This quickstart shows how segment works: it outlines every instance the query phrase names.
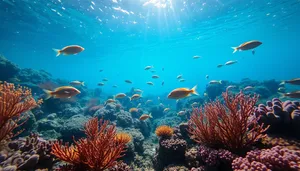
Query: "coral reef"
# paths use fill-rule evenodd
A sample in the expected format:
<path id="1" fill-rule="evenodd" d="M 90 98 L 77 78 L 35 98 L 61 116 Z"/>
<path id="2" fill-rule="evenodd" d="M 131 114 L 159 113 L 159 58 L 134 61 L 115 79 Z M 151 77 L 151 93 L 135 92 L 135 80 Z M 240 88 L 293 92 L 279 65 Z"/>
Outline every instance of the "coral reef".
<path id="1" fill-rule="evenodd" d="M 236 171 L 252 170 L 259 171 L 282 171 L 280 170 L 289 171 L 296 171 L 300 169 L 300 151 L 292 150 L 278 146 L 276 146 L 270 149 L 256 150 L 255 150 L 248 152 L 245 158 L 240 157 L 235 159 L 232 164 L 232 168 Z"/>
<path id="2" fill-rule="evenodd" d="M 223 95 L 224 100 L 226 104 L 222 104 L 218 99 L 216 102 L 207 103 L 204 107 L 204 109 L 194 109 L 194 112 L 189 122 L 189 131 L 195 141 L 199 143 L 203 143 L 208 146 L 215 147 L 224 148 L 229 150 L 233 152 L 240 152 L 262 138 L 267 128 L 264 128 L 257 123 L 258 119 L 254 117 L 251 117 L 254 111 L 254 106 L 257 101 L 258 97 L 254 95 L 253 97 L 245 95 L 241 92 L 235 95 L 229 94 L 227 90 Z"/>
<path id="3" fill-rule="evenodd" d="M 8 79 L 15 77 L 15 76 L 20 70 L 17 65 L 16 65 L 5 58 L 4 56 L 0 55 L 0 73 L 6 73 L 4 74 L 0 74 L 0 80 L 7 81 L 8 81 Z"/>
<path id="4" fill-rule="evenodd" d="M 259 123 L 267 125 L 270 125 L 270 128 L 268 129 L 268 133 L 273 134 L 279 134 L 297 138 L 300 138 L 300 102 L 296 101 L 287 101 L 283 102 L 277 98 L 274 98 L 270 101 L 266 101 L 266 105 L 262 104 L 259 104 L 257 108 L 255 110 L 255 115 L 260 118 Z"/>
<path id="5" fill-rule="evenodd" d="M 163 138 L 167 138 L 172 136 L 173 134 L 173 129 L 170 127 L 166 125 L 162 125 L 162 126 L 157 127 L 155 133 L 158 137 Z"/>

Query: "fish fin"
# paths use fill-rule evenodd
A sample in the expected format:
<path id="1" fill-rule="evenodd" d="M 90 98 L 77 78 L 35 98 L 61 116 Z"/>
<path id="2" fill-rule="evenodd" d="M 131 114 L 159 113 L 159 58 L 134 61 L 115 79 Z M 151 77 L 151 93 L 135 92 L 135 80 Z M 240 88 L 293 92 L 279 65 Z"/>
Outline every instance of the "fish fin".
<path id="1" fill-rule="evenodd" d="M 83 86 L 85 86 L 85 83 L 83 82 L 80 84 Z"/>
<path id="2" fill-rule="evenodd" d="M 230 47 L 235 50 L 233 52 L 234 54 L 237 50 L 238 52 L 238 47 Z"/>
<path id="3" fill-rule="evenodd" d="M 255 50 L 252 50 L 252 54 L 255 55 Z"/>
<path id="4" fill-rule="evenodd" d="M 280 81 L 282 82 L 278 85 L 285 85 L 286 81 Z"/>
<path id="5" fill-rule="evenodd" d="M 279 99 L 282 99 L 286 97 L 284 93 L 278 92 L 279 96 L 280 95 Z"/>
<path id="6" fill-rule="evenodd" d="M 149 116 L 149 118 L 153 118 L 152 115 L 152 113 L 150 113 Z"/>
<path id="7" fill-rule="evenodd" d="M 222 84 L 222 80 L 220 80 L 219 83 Z"/>
<path id="8" fill-rule="evenodd" d="M 71 92 L 65 91 L 64 92 L 64 93 L 69 94 Z"/>
<path id="9" fill-rule="evenodd" d="M 52 91 L 44 89 L 43 90 L 46 94 L 45 100 L 47 100 L 52 97 L 52 93 L 51 95 Z"/>
<path id="10" fill-rule="evenodd" d="M 53 48 L 53 50 L 57 53 L 56 57 L 57 57 L 61 54 L 61 50 L 59 49 L 57 49 Z"/>
<path id="11" fill-rule="evenodd" d="M 199 95 L 197 91 L 196 92 L 197 86 L 196 84 L 191 90 L 192 92 L 191 93 L 195 95 Z"/>

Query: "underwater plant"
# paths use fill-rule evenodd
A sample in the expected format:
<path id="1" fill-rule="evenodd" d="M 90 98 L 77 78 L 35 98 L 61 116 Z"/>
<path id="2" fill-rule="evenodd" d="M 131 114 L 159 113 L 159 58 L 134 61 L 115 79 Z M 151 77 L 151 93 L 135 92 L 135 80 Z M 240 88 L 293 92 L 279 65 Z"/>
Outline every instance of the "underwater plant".
<path id="1" fill-rule="evenodd" d="M 85 125 L 84 130 L 87 137 L 79 139 L 78 141 L 74 140 L 74 145 L 70 145 L 67 143 L 63 146 L 61 141 L 55 143 L 52 147 L 52 154 L 71 165 L 64 166 L 71 170 L 81 170 L 102 171 L 112 167 L 116 164 L 116 160 L 120 158 L 124 155 L 126 145 L 126 141 L 117 141 L 116 125 L 109 125 L 109 121 L 104 121 L 103 119 L 91 118 Z"/>
<path id="2" fill-rule="evenodd" d="M 157 127 L 155 133 L 158 137 L 162 137 L 162 138 L 166 137 L 170 137 L 172 136 L 174 131 L 173 130 L 171 127 L 164 125 Z"/>
<path id="3" fill-rule="evenodd" d="M 25 87 L 17 86 L 17 87 L 13 84 L 5 82 L 0 84 L 0 142 L 6 140 L 7 140 L 21 133 L 22 131 L 23 130 L 16 132 L 18 133 L 13 133 L 14 130 L 26 122 L 28 118 L 27 117 L 23 115 L 23 113 L 32 109 L 42 103 L 42 99 L 37 102 L 35 100 L 32 96 L 31 90 Z"/>
<path id="4" fill-rule="evenodd" d="M 264 128 L 263 125 L 259 125 L 258 122 L 259 118 L 254 117 L 253 114 L 258 97 L 257 95 L 252 96 L 243 94 L 243 91 L 235 95 L 231 94 L 227 91 L 222 94 L 224 101 L 223 105 L 218 99 L 217 101 L 205 104 L 203 109 L 198 108 L 194 109 L 193 113 L 189 122 L 189 126 L 188 130 L 194 140 L 199 143 L 203 143 L 208 146 L 215 147 L 219 147 L 227 149 L 233 152 L 237 152 L 244 149 L 248 147 L 257 141 L 264 136 L 264 132 L 268 129 L 268 127 Z"/>

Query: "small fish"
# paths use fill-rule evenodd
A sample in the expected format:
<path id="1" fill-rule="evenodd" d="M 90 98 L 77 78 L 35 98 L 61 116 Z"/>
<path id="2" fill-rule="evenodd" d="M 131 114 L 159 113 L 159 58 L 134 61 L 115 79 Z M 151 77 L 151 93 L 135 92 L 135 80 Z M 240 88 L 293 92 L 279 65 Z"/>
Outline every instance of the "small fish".
<path id="1" fill-rule="evenodd" d="M 285 91 L 285 87 L 279 87 L 278 90 L 280 92 L 284 92 Z"/>
<path id="2" fill-rule="evenodd" d="M 134 92 L 140 92 L 138 93 L 144 92 L 142 90 L 138 89 L 134 89 Z"/>
<path id="3" fill-rule="evenodd" d="M 226 89 L 226 91 L 229 91 L 231 89 L 235 89 L 237 87 L 233 85 L 229 85 Z"/>
<path id="4" fill-rule="evenodd" d="M 179 99 L 184 98 L 191 95 L 192 94 L 198 95 L 197 91 L 196 90 L 197 86 L 195 86 L 191 89 L 185 88 L 179 88 L 175 89 L 169 93 L 168 98 L 173 99 Z"/>
<path id="5" fill-rule="evenodd" d="M 105 82 L 109 80 L 107 78 L 103 78 L 102 81 L 106 81 Z"/>
<path id="6" fill-rule="evenodd" d="M 248 86 L 244 88 L 244 91 L 249 91 L 254 89 L 254 87 L 250 86 Z"/>
<path id="7" fill-rule="evenodd" d="M 126 83 L 132 84 L 132 81 L 128 80 L 125 80 Z"/>
<path id="8" fill-rule="evenodd" d="M 79 53 L 83 51 L 84 49 L 83 47 L 76 45 L 69 45 L 71 46 L 67 46 L 60 50 L 61 49 L 52 49 L 57 53 L 56 57 L 57 57 L 61 54 L 66 55 L 74 55 Z"/>
<path id="9" fill-rule="evenodd" d="M 208 79 L 209 79 L 209 75 L 206 75 L 205 78 Z"/>
<path id="10" fill-rule="evenodd" d="M 114 103 L 116 101 L 113 99 L 109 99 L 105 102 L 105 106 L 106 105 L 109 103 Z"/>
<path id="11" fill-rule="evenodd" d="M 148 70 L 154 68 L 153 66 L 146 66 L 144 69 L 144 70 Z"/>
<path id="12" fill-rule="evenodd" d="M 164 68 L 162 68 L 162 71 L 164 71 Z"/>
<path id="13" fill-rule="evenodd" d="M 158 105 L 162 108 L 164 108 L 164 104 L 162 103 L 161 103 Z"/>
<path id="14" fill-rule="evenodd" d="M 138 109 L 136 108 L 130 108 L 129 111 L 131 113 L 137 113 L 138 111 Z"/>
<path id="15" fill-rule="evenodd" d="M 165 108 L 163 111 L 163 113 L 166 113 L 172 109 L 168 108 Z"/>
<path id="16" fill-rule="evenodd" d="M 102 82 L 100 82 L 99 84 L 98 82 L 98 86 L 104 86 L 106 84 Z"/>
<path id="17" fill-rule="evenodd" d="M 279 84 L 281 85 L 285 85 L 283 84 L 287 83 L 295 85 L 300 85 L 300 78 L 295 78 L 295 79 L 283 81 Z"/>
<path id="18" fill-rule="evenodd" d="M 76 86 L 85 86 L 84 82 L 77 81 L 73 81 L 69 83 L 71 84 L 69 85 Z"/>
<path id="19" fill-rule="evenodd" d="M 182 78 L 182 74 L 181 74 L 177 76 L 177 79 L 181 79 Z"/>
<path id="20" fill-rule="evenodd" d="M 204 93 L 203 96 L 206 97 L 209 95 L 206 93 Z"/>
<path id="21" fill-rule="evenodd" d="M 126 94 L 124 93 L 120 93 L 116 95 L 115 94 L 115 98 L 122 98 L 126 97 Z"/>
<path id="22" fill-rule="evenodd" d="M 103 69 L 100 69 L 99 72 L 103 72 Z"/>
<path id="23" fill-rule="evenodd" d="M 237 47 L 233 47 L 231 48 L 235 50 L 232 52 L 235 53 L 237 51 L 241 51 L 250 50 L 255 48 L 261 45 L 262 43 L 262 42 L 255 40 L 251 41 L 249 41 L 244 43 Z"/>
<path id="24" fill-rule="evenodd" d="M 117 88 L 117 85 L 114 85 L 111 87 L 116 88 Z"/>
<path id="25" fill-rule="evenodd" d="M 52 97 L 55 98 L 70 98 L 76 95 L 82 93 L 79 90 L 73 87 L 69 86 L 62 86 L 57 88 L 53 91 L 47 90 L 44 89 L 45 94 L 46 92 L 46 96 L 45 100 L 46 100 Z"/>
<path id="26" fill-rule="evenodd" d="M 164 81 L 162 81 L 162 87 L 164 85 Z"/>
<path id="27" fill-rule="evenodd" d="M 159 78 L 159 76 L 157 75 L 153 75 L 152 78 L 155 79 Z"/>
<path id="28" fill-rule="evenodd" d="M 197 59 L 202 57 L 200 56 L 195 55 L 194 57 L 193 55 L 193 59 Z"/>
<path id="29" fill-rule="evenodd" d="M 185 79 L 180 79 L 179 82 L 185 82 Z"/>
<path id="30" fill-rule="evenodd" d="M 152 82 L 146 82 L 146 84 L 150 85 L 154 85 L 154 83 Z"/>
<path id="31" fill-rule="evenodd" d="M 140 94 L 136 94 L 132 95 L 132 97 L 130 99 L 130 101 L 136 100 L 142 97 Z"/>
<path id="32" fill-rule="evenodd" d="M 148 100 L 144 103 L 147 104 L 152 103 L 152 100 Z"/>
<path id="33" fill-rule="evenodd" d="M 141 107 L 141 103 L 140 102 L 137 106 L 137 108 Z"/>
<path id="34" fill-rule="evenodd" d="M 229 61 L 224 64 L 226 65 L 231 65 L 237 63 L 237 61 Z"/>
<path id="35" fill-rule="evenodd" d="M 160 97 L 157 97 L 157 100 L 160 101 Z"/>
<path id="36" fill-rule="evenodd" d="M 180 111 L 176 114 L 180 116 L 187 114 L 186 113 L 185 111 L 184 111 Z"/>
<path id="37" fill-rule="evenodd" d="M 222 84 L 222 80 L 216 81 L 218 80 L 213 80 L 208 83 L 210 84 Z"/>
<path id="38" fill-rule="evenodd" d="M 155 73 L 157 71 L 153 70 L 152 69 L 151 73 Z"/>
<path id="39" fill-rule="evenodd" d="M 217 68 L 219 68 L 223 67 L 223 64 L 219 64 L 218 66 L 217 64 Z"/>
<path id="40" fill-rule="evenodd" d="M 140 116 L 139 120 L 143 121 L 149 118 L 152 118 L 151 112 L 148 116 L 148 114 L 144 114 Z"/>
<path id="41" fill-rule="evenodd" d="M 198 106 L 198 104 L 199 103 L 195 102 L 190 105 L 193 107 Z"/>
<path id="42" fill-rule="evenodd" d="M 283 94 L 284 97 L 295 98 L 300 98 L 300 91 L 294 91 L 292 92 L 291 92 Z"/>

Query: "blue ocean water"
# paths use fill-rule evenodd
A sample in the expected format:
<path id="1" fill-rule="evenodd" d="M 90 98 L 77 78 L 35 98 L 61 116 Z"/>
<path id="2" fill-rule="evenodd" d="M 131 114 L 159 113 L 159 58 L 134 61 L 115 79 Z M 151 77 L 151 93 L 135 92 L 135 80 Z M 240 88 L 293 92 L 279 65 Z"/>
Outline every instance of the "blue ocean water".
<path id="1" fill-rule="evenodd" d="M 300 0 L 95 0 L 91 1 L 87 0 L 0 0 L 0 53 L 23 68 L 44 69 L 50 73 L 56 78 L 85 81 L 86 85 L 94 89 L 103 78 L 107 78 L 108 82 L 102 87 L 104 91 L 112 94 L 129 91 L 133 87 L 143 89 L 145 94 L 160 95 L 168 92 L 177 87 L 192 87 L 198 84 L 198 91 L 202 93 L 209 80 L 222 80 L 238 81 L 244 78 L 250 78 L 256 80 L 264 80 L 269 79 L 284 80 L 299 77 L 300 4 Z M 249 51 L 237 52 L 233 55 L 231 47 L 239 45 L 250 40 L 260 40 L 263 44 L 256 49 L 255 56 Z M 82 46 L 86 49 L 78 55 L 55 57 L 56 55 L 52 48 L 58 49 L 74 44 Z M 154 66 L 155 74 L 161 77 L 158 79 L 151 79 L 152 73 L 143 69 L 149 65 Z M 238 63 L 227 67 L 217 68 L 217 64 L 223 64 L 230 60 L 237 60 Z M 176 78 L 181 73 L 186 82 L 179 82 Z M 127 79 L 134 83 L 129 85 L 123 81 Z M 154 86 L 146 85 L 147 81 L 152 81 Z M 196 55 L 202 56 L 198 59 L 192 59 Z M 207 81 L 205 75 L 210 75 Z M 119 88 L 112 88 L 115 84 Z M 164 80 L 164 86 L 160 85 Z M 104 72 L 99 72 L 100 68 Z"/>

